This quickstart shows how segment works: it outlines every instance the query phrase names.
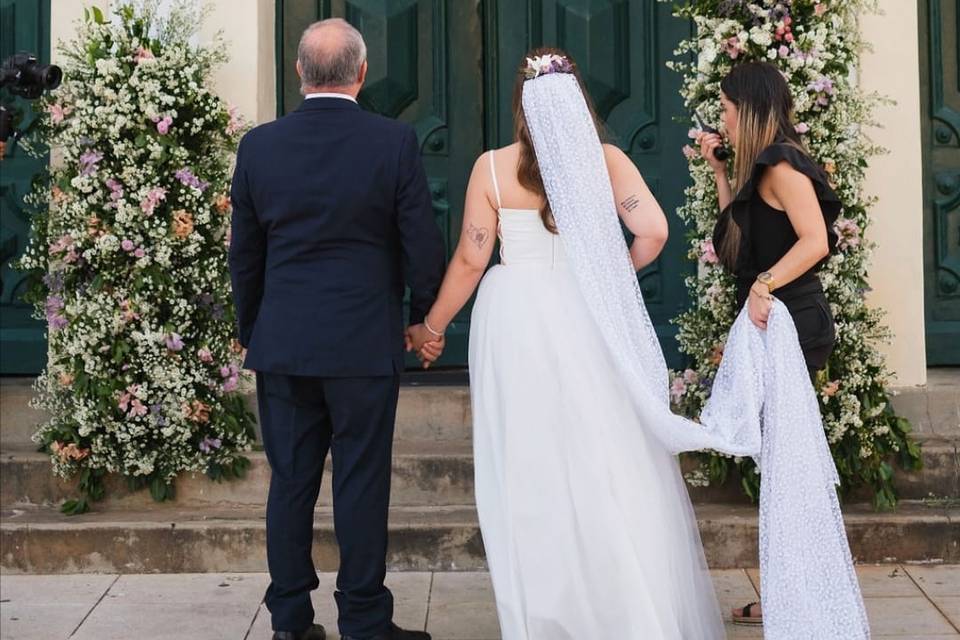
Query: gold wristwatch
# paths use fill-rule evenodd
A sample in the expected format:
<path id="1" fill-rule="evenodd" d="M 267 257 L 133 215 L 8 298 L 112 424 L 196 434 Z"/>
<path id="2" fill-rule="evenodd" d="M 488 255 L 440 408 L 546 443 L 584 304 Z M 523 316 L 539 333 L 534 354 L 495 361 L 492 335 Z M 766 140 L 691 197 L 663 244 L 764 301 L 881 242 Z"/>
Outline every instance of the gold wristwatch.
<path id="1" fill-rule="evenodd" d="M 759 274 L 756 279 L 759 282 L 767 286 L 768 292 L 772 293 L 777 286 L 774 279 L 772 275 L 768 270 Z"/>

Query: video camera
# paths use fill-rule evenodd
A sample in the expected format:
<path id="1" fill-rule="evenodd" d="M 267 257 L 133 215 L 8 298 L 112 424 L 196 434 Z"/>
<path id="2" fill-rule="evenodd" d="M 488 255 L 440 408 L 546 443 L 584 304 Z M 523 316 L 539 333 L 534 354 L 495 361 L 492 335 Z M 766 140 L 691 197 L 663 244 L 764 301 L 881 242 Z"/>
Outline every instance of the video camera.
<path id="1" fill-rule="evenodd" d="M 40 64 L 36 56 L 20 52 L 0 62 L 0 88 L 6 89 L 11 95 L 30 100 L 36 100 L 46 91 L 55 89 L 60 85 L 63 76 L 61 68 L 57 66 Z M 14 127 L 14 114 L 12 108 L 0 103 L 0 141 L 5 142 L 11 137 L 18 138 L 23 134 Z"/>

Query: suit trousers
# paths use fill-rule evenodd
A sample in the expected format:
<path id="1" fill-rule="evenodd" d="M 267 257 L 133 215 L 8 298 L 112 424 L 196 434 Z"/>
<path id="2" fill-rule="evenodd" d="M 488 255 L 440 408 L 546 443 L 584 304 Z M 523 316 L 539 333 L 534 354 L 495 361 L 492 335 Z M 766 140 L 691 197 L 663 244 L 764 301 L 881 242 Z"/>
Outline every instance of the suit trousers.
<path id="1" fill-rule="evenodd" d="M 332 458 L 334 527 L 341 557 L 335 596 L 338 608 L 340 633 L 360 637 L 374 636 L 387 630 L 393 615 L 393 596 L 385 586 L 387 534 L 393 435 L 399 388 L 399 376 L 343 378 L 322 378 L 257 372 L 257 389 L 263 444 L 272 471 L 266 517 L 268 563 L 271 579 L 265 598 L 274 630 L 298 632 L 309 627 L 315 619 L 310 594 L 319 584 L 312 558 L 314 514 L 328 451 Z"/>

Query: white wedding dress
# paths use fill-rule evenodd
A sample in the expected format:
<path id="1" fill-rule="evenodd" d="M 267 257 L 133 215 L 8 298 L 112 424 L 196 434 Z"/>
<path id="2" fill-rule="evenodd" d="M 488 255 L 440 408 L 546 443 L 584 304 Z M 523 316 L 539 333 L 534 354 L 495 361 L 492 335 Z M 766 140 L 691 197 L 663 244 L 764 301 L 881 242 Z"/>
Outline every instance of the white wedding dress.
<path id="1" fill-rule="evenodd" d="M 710 640 L 725 635 L 688 494 L 675 456 L 648 434 L 588 309 L 558 236 L 546 230 L 537 210 L 499 208 L 500 264 L 490 269 L 481 285 L 472 315 L 469 358 L 473 412 L 477 507 L 504 640 L 578 640 L 593 638 Z"/>
<path id="2" fill-rule="evenodd" d="M 536 211 L 499 209 L 502 262 L 486 275 L 474 307 L 470 351 L 478 509 L 504 638 L 508 640 L 563 640 L 576 638 L 707 639 L 724 636 L 691 507 L 673 453 L 705 449 L 754 458 L 762 472 L 759 513 L 759 550 L 766 640 L 869 640 L 870 631 L 836 491 L 839 480 L 791 316 L 783 303 L 775 300 L 765 331 L 753 326 L 744 307 L 731 327 L 708 400 L 696 423 L 669 411 L 667 366 L 641 293 L 617 215 L 600 140 L 575 76 L 556 73 L 525 81 L 522 99 L 528 127 L 559 236 L 548 233 Z"/>

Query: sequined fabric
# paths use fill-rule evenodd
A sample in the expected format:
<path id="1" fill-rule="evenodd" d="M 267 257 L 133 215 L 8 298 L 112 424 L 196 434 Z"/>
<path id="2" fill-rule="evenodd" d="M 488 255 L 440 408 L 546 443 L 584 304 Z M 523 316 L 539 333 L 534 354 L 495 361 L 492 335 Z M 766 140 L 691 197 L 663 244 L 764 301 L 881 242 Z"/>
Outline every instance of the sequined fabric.
<path id="1" fill-rule="evenodd" d="M 791 317 L 782 303 L 775 301 L 766 332 L 755 327 L 743 309 L 731 329 L 711 395 L 697 424 L 669 412 L 667 368 L 622 235 L 601 144 L 574 76 L 554 74 L 524 83 L 523 106 L 549 201 L 570 266 L 625 385 L 629 389 L 642 425 L 672 452 L 708 449 L 755 458 L 762 468 L 760 508 L 760 551 L 765 637 L 771 640 L 851 640 L 869 637 L 869 628 L 847 541 L 836 491 L 838 477 L 825 437 L 815 393 L 810 382 Z"/>

